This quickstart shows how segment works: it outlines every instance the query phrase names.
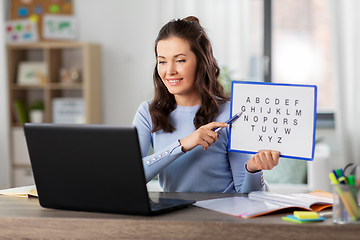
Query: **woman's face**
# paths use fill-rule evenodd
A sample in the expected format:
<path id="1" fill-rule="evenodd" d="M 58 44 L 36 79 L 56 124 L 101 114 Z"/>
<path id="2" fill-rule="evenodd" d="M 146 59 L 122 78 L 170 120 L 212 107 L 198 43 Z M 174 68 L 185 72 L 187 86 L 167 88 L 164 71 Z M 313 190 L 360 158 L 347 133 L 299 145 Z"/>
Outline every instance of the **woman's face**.
<path id="1" fill-rule="evenodd" d="M 197 63 L 196 59 L 196 55 L 190 50 L 190 46 L 187 41 L 177 37 L 172 37 L 167 39 L 162 40 L 157 43 L 157 70 L 160 77 L 170 93 L 173 94 L 177 102 L 183 97 L 194 99 L 194 98 L 198 99 L 199 95 L 195 85 Z"/>

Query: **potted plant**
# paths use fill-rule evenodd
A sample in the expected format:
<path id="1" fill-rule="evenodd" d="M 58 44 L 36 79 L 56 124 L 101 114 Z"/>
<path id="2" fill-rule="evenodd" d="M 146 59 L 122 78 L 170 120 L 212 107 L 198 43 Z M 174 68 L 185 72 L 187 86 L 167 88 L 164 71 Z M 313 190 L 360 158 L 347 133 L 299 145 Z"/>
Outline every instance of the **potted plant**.
<path id="1" fill-rule="evenodd" d="M 30 121 L 32 123 L 43 123 L 44 119 L 44 105 L 43 101 L 38 100 L 33 102 L 32 102 L 29 107 L 29 111 Z"/>
<path id="2" fill-rule="evenodd" d="M 224 89 L 225 94 L 229 95 L 230 97 L 231 92 L 232 78 L 231 80 L 230 74 L 227 68 L 226 67 L 222 67 L 220 73 L 219 80 L 222 85 Z"/>

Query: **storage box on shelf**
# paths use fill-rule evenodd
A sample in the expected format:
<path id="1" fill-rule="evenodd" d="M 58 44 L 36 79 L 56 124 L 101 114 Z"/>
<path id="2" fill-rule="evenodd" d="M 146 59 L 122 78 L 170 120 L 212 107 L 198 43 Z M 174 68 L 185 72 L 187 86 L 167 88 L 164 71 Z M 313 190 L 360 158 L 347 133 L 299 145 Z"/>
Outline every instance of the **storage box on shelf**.
<path id="1" fill-rule="evenodd" d="M 75 123 L 102 123 L 101 104 L 101 71 L 100 46 L 92 43 L 74 42 L 39 42 L 30 44 L 15 44 L 7 46 L 8 78 L 8 87 L 10 126 L 9 134 L 11 167 L 12 166 L 11 182 L 12 186 L 17 186 L 15 174 L 20 169 L 30 168 L 30 162 L 22 157 L 27 155 L 27 150 L 22 130 L 23 123 L 29 121 L 29 114 L 28 109 L 31 104 L 36 101 L 43 101 L 43 122 L 52 124 L 57 113 L 53 107 L 59 102 L 74 99 L 78 102 L 82 102 L 83 109 L 77 108 L 77 114 L 81 113 L 82 117 L 78 115 L 73 117 Z M 35 68 L 41 66 L 41 62 L 45 66 L 40 70 Z M 67 124 L 71 117 L 67 116 Z M 31 80 L 25 78 L 27 77 L 32 78 Z M 21 180 L 21 185 L 25 182 Z"/>

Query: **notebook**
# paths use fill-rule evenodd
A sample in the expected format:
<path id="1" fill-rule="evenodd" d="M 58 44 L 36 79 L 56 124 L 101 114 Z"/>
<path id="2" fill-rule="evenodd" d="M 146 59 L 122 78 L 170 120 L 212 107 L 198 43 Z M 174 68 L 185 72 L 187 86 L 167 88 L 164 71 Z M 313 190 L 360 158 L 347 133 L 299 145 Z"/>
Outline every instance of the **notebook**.
<path id="1" fill-rule="evenodd" d="M 142 215 L 152 215 L 187 206 L 195 202 L 191 200 L 173 199 L 164 198 L 152 201 L 148 194 L 136 127 L 130 126 L 118 126 L 83 124 L 32 124 L 28 123 L 24 125 L 24 130 L 39 200 L 41 206 L 47 208 L 99 212 Z"/>

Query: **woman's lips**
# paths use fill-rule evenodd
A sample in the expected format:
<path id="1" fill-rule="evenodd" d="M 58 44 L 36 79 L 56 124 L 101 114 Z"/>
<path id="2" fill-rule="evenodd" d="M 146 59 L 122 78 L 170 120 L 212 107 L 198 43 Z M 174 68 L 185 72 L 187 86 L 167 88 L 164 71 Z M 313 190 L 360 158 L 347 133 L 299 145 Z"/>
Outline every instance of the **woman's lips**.
<path id="1" fill-rule="evenodd" d="M 183 78 L 167 78 L 169 79 L 165 79 L 168 81 L 169 85 L 174 86 L 180 83 L 182 79 Z"/>

